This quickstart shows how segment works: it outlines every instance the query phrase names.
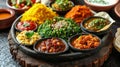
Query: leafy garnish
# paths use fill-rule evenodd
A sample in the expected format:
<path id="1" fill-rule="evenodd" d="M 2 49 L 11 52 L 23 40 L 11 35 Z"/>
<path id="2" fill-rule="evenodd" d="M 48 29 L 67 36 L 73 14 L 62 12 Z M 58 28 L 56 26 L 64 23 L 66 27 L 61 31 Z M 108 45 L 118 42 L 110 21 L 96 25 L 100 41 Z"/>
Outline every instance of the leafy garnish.
<path id="1" fill-rule="evenodd" d="M 30 26 L 30 24 L 26 22 L 25 23 L 24 21 L 23 26 L 26 27 Z"/>
<path id="2" fill-rule="evenodd" d="M 11 2 L 14 6 L 16 4 L 16 0 L 11 0 Z"/>
<path id="3" fill-rule="evenodd" d="M 31 4 L 31 0 L 26 0 L 28 6 L 29 5 Z"/>
<path id="4" fill-rule="evenodd" d="M 34 35 L 34 31 L 29 31 L 24 34 L 29 38 L 30 38 Z"/>

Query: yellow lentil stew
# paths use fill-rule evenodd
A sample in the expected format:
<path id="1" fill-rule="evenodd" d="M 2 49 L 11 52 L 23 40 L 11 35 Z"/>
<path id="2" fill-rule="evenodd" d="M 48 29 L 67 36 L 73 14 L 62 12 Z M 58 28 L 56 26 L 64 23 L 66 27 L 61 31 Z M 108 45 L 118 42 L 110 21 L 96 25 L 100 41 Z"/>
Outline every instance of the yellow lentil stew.
<path id="1" fill-rule="evenodd" d="M 34 44 L 35 42 L 41 38 L 41 37 L 38 33 L 31 31 L 25 31 L 27 30 L 23 31 L 17 34 L 17 38 L 16 36 L 17 41 L 23 45 L 28 45 L 26 46 L 30 45 L 29 46 Z"/>
<path id="2" fill-rule="evenodd" d="M 37 23 L 39 25 L 43 23 L 46 19 L 51 19 L 56 16 L 57 16 L 56 12 L 53 12 L 51 8 L 49 8 L 46 6 L 42 4 L 38 3 L 35 4 L 27 11 L 22 15 L 21 21 L 33 21 Z"/>

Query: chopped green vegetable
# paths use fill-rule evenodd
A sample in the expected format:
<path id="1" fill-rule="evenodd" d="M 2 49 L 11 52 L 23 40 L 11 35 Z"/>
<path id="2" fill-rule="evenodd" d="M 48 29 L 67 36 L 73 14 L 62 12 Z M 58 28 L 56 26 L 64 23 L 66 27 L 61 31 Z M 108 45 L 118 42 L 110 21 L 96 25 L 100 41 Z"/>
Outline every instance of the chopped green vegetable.
<path id="1" fill-rule="evenodd" d="M 71 19 L 60 17 L 54 17 L 54 19 L 52 20 L 46 20 L 45 23 L 44 23 L 41 25 L 39 27 L 37 32 L 44 38 L 51 37 L 59 37 L 64 39 L 67 40 L 68 38 L 69 37 L 78 33 L 81 33 L 81 30 L 79 26 Z"/>
<path id="2" fill-rule="evenodd" d="M 26 27 L 30 26 L 30 24 L 25 22 L 24 21 L 23 26 Z"/>
<path id="3" fill-rule="evenodd" d="M 52 8 L 56 10 L 63 11 L 71 9 L 73 6 L 72 2 L 68 0 L 56 0 L 55 3 L 52 4 Z"/>
<path id="4" fill-rule="evenodd" d="M 90 30 L 95 31 L 99 30 L 106 26 L 108 23 L 109 25 L 109 21 L 105 19 L 101 18 L 95 18 L 90 21 L 85 23 L 85 27 Z"/>
<path id="5" fill-rule="evenodd" d="M 25 1 L 23 0 L 18 0 L 19 4 L 20 4 Z"/>
<path id="6" fill-rule="evenodd" d="M 29 31 L 24 34 L 29 38 L 30 38 L 34 35 L 34 31 Z"/>
<path id="7" fill-rule="evenodd" d="M 28 6 L 29 5 L 31 4 L 31 0 L 26 0 Z"/>
<path id="8" fill-rule="evenodd" d="M 11 2 L 14 6 L 16 4 L 16 0 L 11 0 Z"/>

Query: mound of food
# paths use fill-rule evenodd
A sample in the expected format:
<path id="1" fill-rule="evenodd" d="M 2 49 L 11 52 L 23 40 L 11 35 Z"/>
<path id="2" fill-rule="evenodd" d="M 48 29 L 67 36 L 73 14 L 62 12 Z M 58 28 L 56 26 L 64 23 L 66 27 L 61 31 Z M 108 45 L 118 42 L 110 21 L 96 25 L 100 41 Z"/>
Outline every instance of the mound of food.
<path id="1" fill-rule="evenodd" d="M 83 5 L 84 6 L 80 5 L 77 5 L 71 9 L 65 16 L 66 18 L 70 18 L 74 20 L 76 23 L 80 24 L 84 19 L 88 17 L 93 16 L 93 14 L 89 8 L 87 6 Z"/>
<path id="2" fill-rule="evenodd" d="M 23 31 L 19 33 L 16 38 L 18 42 L 22 44 L 23 45 L 32 45 L 38 40 L 41 38 L 39 34 L 33 31 Z"/>
<path id="3" fill-rule="evenodd" d="M 52 11 L 53 10 L 44 5 L 39 3 L 37 3 L 35 4 L 27 11 L 22 15 L 21 21 L 31 21 L 35 22 L 39 25 L 43 23 L 46 19 L 51 19 L 56 16 L 58 15 L 56 13 Z"/>
<path id="4" fill-rule="evenodd" d="M 81 32 L 81 30 L 79 26 L 71 19 L 60 17 L 54 17 L 53 20 L 46 20 L 45 23 L 41 24 L 39 27 L 37 32 L 44 38 L 51 37 L 59 37 L 64 39 L 67 40 L 68 38 L 69 37 L 76 34 Z"/>

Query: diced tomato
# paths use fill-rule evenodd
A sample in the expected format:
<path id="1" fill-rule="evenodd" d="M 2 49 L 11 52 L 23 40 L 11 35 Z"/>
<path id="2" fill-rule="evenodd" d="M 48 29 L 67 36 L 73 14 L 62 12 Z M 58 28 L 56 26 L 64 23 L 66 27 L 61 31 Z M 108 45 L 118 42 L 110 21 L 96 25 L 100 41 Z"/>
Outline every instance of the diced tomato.
<path id="1" fill-rule="evenodd" d="M 33 4 L 34 2 L 35 4 L 36 0 L 31 0 Z"/>
<path id="2" fill-rule="evenodd" d="M 37 24 L 35 22 L 31 22 L 27 21 L 25 22 L 20 22 L 17 24 L 17 28 L 22 31 L 25 30 L 35 30 L 37 28 Z M 26 24 L 27 24 L 27 25 L 26 26 Z"/>
<path id="3" fill-rule="evenodd" d="M 26 4 L 22 3 L 21 2 L 20 7 L 24 7 L 25 5 Z"/>

